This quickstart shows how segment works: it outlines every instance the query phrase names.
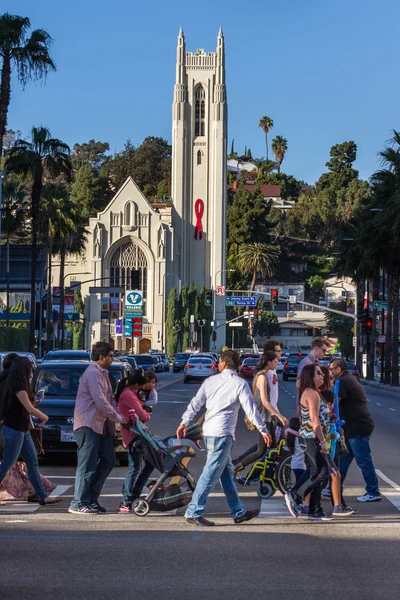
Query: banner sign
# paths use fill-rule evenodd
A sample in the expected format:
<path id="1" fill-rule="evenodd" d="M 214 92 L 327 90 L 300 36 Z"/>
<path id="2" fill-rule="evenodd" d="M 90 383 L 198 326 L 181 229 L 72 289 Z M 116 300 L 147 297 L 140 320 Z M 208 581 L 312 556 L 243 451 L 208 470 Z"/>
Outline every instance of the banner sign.
<path id="1" fill-rule="evenodd" d="M 250 296 L 246 297 L 240 296 L 226 296 L 226 306 L 256 306 L 257 304 L 257 300 L 256 296 Z"/>

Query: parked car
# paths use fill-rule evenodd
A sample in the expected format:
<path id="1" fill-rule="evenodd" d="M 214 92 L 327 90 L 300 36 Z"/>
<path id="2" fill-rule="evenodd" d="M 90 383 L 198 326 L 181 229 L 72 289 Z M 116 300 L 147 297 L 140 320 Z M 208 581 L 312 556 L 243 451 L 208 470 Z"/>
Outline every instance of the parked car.
<path id="1" fill-rule="evenodd" d="M 84 350 L 55 350 L 47 352 L 42 362 L 55 361 L 81 361 L 81 360 L 90 362 L 91 358 L 91 354 L 90 351 Z"/>
<path id="2" fill-rule="evenodd" d="M 159 353 L 154 356 L 156 356 L 160 358 L 163 366 L 163 371 L 165 372 L 169 372 L 169 361 L 165 353 Z"/>
<path id="3" fill-rule="evenodd" d="M 244 353 L 240 355 L 240 357 L 239 364 L 241 365 L 246 358 L 255 358 L 260 359 L 260 354 L 258 353 Z"/>
<path id="4" fill-rule="evenodd" d="M 297 372 L 299 363 L 305 358 L 306 354 L 300 353 L 290 353 L 285 364 L 283 368 L 283 372 L 282 376 L 284 381 L 288 381 L 290 377 L 297 377 Z"/>
<path id="5" fill-rule="evenodd" d="M 27 358 L 31 361 L 33 371 L 37 370 L 38 365 L 38 361 L 33 353 L 25 352 L 17 352 L 11 351 L 9 352 L 4 352 L 0 354 L 0 370 L 3 370 L 3 363 L 4 359 L 7 354 L 15 353 L 19 356 Z"/>
<path id="6" fill-rule="evenodd" d="M 154 354 L 148 355 L 150 354 L 135 354 L 133 356 L 136 362 L 138 369 L 142 369 L 144 371 L 155 371 L 160 368 L 158 366 L 159 362 L 155 357 Z"/>
<path id="7" fill-rule="evenodd" d="M 198 380 L 203 380 L 208 377 L 217 373 L 218 371 L 215 361 L 213 361 L 211 357 L 200 355 L 192 355 L 189 359 L 184 369 L 184 376 L 183 383 L 186 384 L 193 379 Z"/>
<path id="8" fill-rule="evenodd" d="M 183 371 L 189 359 L 192 355 L 189 353 L 177 353 L 175 357 L 173 364 L 173 373 Z"/>
<path id="9" fill-rule="evenodd" d="M 131 369 L 135 371 L 136 370 L 139 368 L 135 359 L 134 356 L 130 355 L 125 355 L 123 356 L 122 356 L 118 359 L 122 362 L 126 362 L 130 365 Z"/>
<path id="10" fill-rule="evenodd" d="M 347 368 L 349 372 L 359 380 L 360 379 L 360 375 L 359 371 L 357 367 L 354 363 L 346 363 Z"/>
<path id="11" fill-rule="evenodd" d="M 158 374 L 159 373 L 164 371 L 164 367 L 163 362 L 160 356 L 160 355 L 155 353 L 150 356 L 154 359 L 156 365 L 155 370 Z"/>
<path id="12" fill-rule="evenodd" d="M 46 453 L 76 453 L 75 435 L 73 430 L 74 412 L 77 391 L 82 376 L 89 364 L 82 361 L 67 361 L 63 362 L 57 361 L 52 362 L 48 361 L 41 364 L 35 372 L 32 384 L 35 394 L 40 390 L 44 390 L 44 399 L 40 404 L 40 410 L 50 417 L 43 429 L 43 448 Z M 130 371 L 130 367 L 125 363 L 114 361 L 109 370 L 110 382 L 114 393 L 118 384 Z M 119 452 L 123 452 L 120 436 L 120 432 L 116 434 L 115 444 Z"/>
<path id="13" fill-rule="evenodd" d="M 246 379 L 252 379 L 254 376 L 257 370 L 257 365 L 260 359 L 256 358 L 246 358 L 240 366 L 239 365 L 238 373 L 240 376 Z"/>

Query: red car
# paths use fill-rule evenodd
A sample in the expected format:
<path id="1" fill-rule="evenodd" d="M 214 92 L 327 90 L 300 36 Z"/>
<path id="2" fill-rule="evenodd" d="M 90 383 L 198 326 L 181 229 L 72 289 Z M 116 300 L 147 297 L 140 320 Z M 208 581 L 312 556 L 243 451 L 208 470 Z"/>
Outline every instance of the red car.
<path id="1" fill-rule="evenodd" d="M 240 376 L 246 379 L 252 379 L 257 371 L 257 365 L 259 362 L 259 358 L 245 358 L 242 364 L 239 366 L 238 373 Z"/>

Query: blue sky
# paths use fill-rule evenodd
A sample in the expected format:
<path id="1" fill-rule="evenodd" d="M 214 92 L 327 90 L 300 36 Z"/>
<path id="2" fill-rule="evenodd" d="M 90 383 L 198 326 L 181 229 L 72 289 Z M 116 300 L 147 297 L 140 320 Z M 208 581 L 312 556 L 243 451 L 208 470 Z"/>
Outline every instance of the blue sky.
<path id="1" fill-rule="evenodd" d="M 255 157 L 265 155 L 264 135 L 257 125 L 260 118 L 266 114 L 274 119 L 273 135 L 282 135 L 288 139 L 288 153 L 283 166 L 285 171 L 312 184 L 323 172 L 332 144 L 352 139 L 358 144 L 357 168 L 365 179 L 379 166 L 377 154 L 394 129 L 400 129 L 399 93 L 400 79 L 398 75 L 400 3 L 396 0 L 334 0 L 304 0 L 231 2 L 179 0 L 137 2 L 130 0 L 70 0 L 66 3 L 44 0 L 2 0 L 2 11 L 30 17 L 33 28 L 45 28 L 54 38 L 53 55 L 59 70 L 49 76 L 46 85 L 30 85 L 24 92 L 14 80 L 8 126 L 27 134 L 32 125 L 49 126 L 53 135 L 72 145 L 92 138 L 109 142 L 113 151 L 121 150 L 128 137 L 135 145 L 149 135 L 171 138 L 171 109 L 175 71 L 176 40 L 180 25 L 184 28 L 188 50 L 215 51 L 218 28 L 222 25 L 226 41 L 229 114 L 229 147 L 233 137 L 238 151 L 250 146 Z"/>

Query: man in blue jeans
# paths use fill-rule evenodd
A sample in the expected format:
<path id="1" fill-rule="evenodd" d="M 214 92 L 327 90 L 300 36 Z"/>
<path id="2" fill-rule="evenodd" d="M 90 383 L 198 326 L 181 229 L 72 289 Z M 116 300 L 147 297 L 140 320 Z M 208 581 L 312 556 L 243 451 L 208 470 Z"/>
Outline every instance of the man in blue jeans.
<path id="1" fill-rule="evenodd" d="M 370 437 L 375 427 L 368 408 L 366 394 L 364 388 L 354 376 L 349 373 L 345 361 L 339 359 L 332 362 L 330 366 L 330 370 L 334 378 L 339 381 L 339 405 L 340 417 L 345 423 L 343 428 L 349 454 L 340 457 L 340 471 L 343 484 L 349 468 L 354 458 L 361 471 L 366 485 L 366 494 L 357 498 L 357 502 L 376 502 L 381 500 L 378 481 L 371 455 L 370 444 Z"/>
<path id="2" fill-rule="evenodd" d="M 230 350 L 222 352 L 218 367 L 219 374 L 206 379 L 196 395 L 191 401 L 182 418 L 181 424 L 176 431 L 178 439 L 185 437 L 188 425 L 205 404 L 206 411 L 203 427 L 203 434 L 207 451 L 207 460 L 185 515 L 187 522 L 199 526 L 213 526 L 215 523 L 203 517 L 208 496 L 219 479 L 224 492 L 234 521 L 237 524 L 250 520 L 259 514 L 259 510 L 247 510 L 239 497 L 234 479 L 234 470 L 231 458 L 231 449 L 233 444 L 239 409 L 241 406 L 250 421 L 262 434 L 267 445 L 271 445 L 271 437 L 257 409 L 253 396 L 247 383 L 237 375 L 236 371 L 239 365 L 239 357 L 236 351 Z"/>

